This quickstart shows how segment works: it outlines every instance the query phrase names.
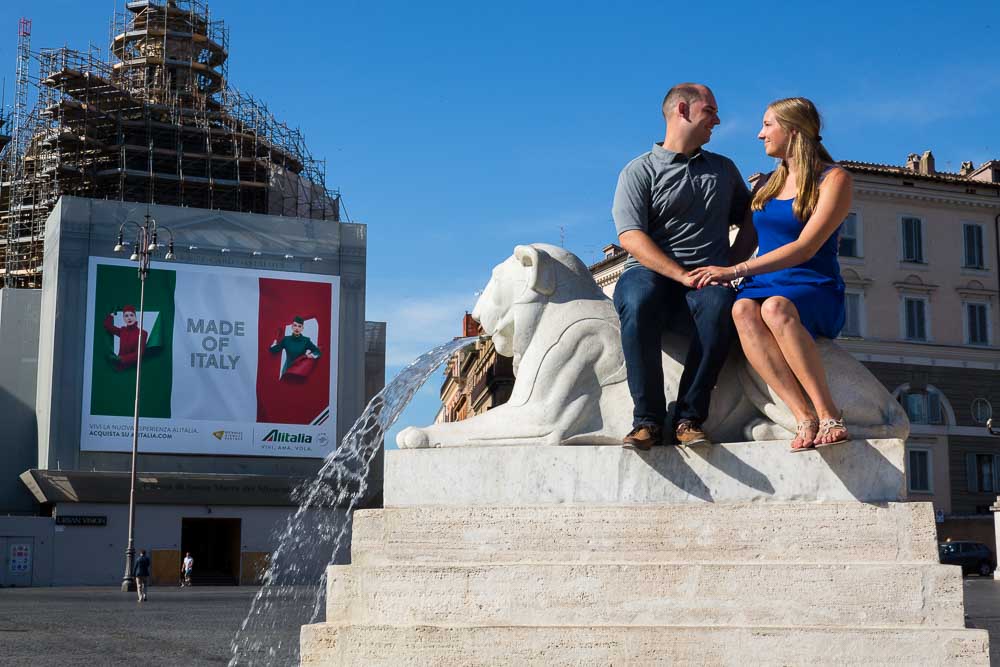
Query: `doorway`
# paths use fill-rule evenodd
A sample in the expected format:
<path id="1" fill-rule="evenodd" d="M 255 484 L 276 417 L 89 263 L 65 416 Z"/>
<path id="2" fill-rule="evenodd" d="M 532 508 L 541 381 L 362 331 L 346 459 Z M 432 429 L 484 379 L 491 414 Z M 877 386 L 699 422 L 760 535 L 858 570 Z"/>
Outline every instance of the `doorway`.
<path id="1" fill-rule="evenodd" d="M 194 562 L 192 581 L 193 585 L 239 585 L 240 570 L 241 518 L 182 518 L 181 557 L 190 552 Z"/>

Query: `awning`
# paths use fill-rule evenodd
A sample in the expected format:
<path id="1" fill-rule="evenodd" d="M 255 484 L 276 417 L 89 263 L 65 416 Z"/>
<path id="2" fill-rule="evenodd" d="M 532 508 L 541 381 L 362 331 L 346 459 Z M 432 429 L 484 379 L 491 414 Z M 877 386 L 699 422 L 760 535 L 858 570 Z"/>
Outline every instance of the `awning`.
<path id="1" fill-rule="evenodd" d="M 284 476 L 166 472 L 142 472 L 137 474 L 136 502 L 143 504 L 210 505 L 275 506 L 297 506 L 291 499 L 291 492 L 302 482 L 304 478 Z M 29 469 L 19 476 L 39 503 L 129 503 L 130 472 L 64 471 Z"/>

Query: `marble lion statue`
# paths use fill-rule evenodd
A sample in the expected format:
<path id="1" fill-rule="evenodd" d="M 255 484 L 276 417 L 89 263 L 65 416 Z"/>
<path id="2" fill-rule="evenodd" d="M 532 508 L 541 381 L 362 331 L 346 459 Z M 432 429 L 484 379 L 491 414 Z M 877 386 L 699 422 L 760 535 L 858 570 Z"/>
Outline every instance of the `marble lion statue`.
<path id="1" fill-rule="evenodd" d="M 463 421 L 406 428 L 397 435 L 399 448 L 501 445 L 617 445 L 631 427 L 633 404 L 628 389 L 617 314 L 610 299 L 597 286 L 585 264 L 565 249 L 545 244 L 517 245 L 512 256 L 496 266 L 472 313 L 492 340 L 499 355 L 513 357 L 515 382 L 509 402 Z M 739 349 L 733 349 L 715 389 L 705 429 L 715 442 L 791 439 L 795 422 L 790 412 L 745 361 Z M 819 341 L 834 399 L 842 406 L 853 436 L 860 438 L 906 437 L 909 425 L 900 406 L 861 364 L 831 341 Z M 680 335 L 668 334 L 663 337 L 663 369 L 668 406 L 675 398 L 688 342 Z"/>

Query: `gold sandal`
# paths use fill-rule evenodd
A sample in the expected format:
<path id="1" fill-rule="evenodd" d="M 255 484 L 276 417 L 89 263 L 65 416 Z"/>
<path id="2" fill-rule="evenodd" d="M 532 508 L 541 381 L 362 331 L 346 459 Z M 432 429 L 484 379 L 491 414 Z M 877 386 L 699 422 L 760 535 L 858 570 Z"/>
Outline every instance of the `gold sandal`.
<path id="1" fill-rule="evenodd" d="M 837 430 L 842 431 L 843 435 L 839 438 L 830 442 L 814 442 L 814 447 L 819 448 L 839 444 L 850 441 L 851 437 L 845 425 L 843 417 L 843 412 L 839 419 L 826 419 L 820 420 L 819 427 L 816 438 L 819 438 L 825 435 L 829 435 L 832 431 Z"/>
<path id="2" fill-rule="evenodd" d="M 796 437 L 790 450 L 794 454 L 812 449 L 816 446 L 814 442 L 815 436 L 811 439 L 806 438 L 805 434 L 808 429 L 817 430 L 817 421 L 814 419 L 806 419 L 797 423 L 796 428 Z M 794 443 L 796 439 L 806 444 L 800 447 L 795 447 Z"/>

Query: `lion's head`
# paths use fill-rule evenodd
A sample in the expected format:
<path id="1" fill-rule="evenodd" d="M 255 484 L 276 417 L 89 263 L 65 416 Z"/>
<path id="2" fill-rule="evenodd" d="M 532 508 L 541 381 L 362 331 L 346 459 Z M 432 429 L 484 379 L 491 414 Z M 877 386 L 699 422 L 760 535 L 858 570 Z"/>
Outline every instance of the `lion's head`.
<path id="1" fill-rule="evenodd" d="M 516 367 L 523 347 L 532 335 L 546 303 L 560 303 L 580 299 L 606 299 L 592 278 L 587 268 L 576 256 L 562 248 L 546 244 L 516 245 L 513 255 L 493 269 L 491 278 L 474 307 L 472 315 L 492 339 L 498 354 L 514 357 Z"/>

